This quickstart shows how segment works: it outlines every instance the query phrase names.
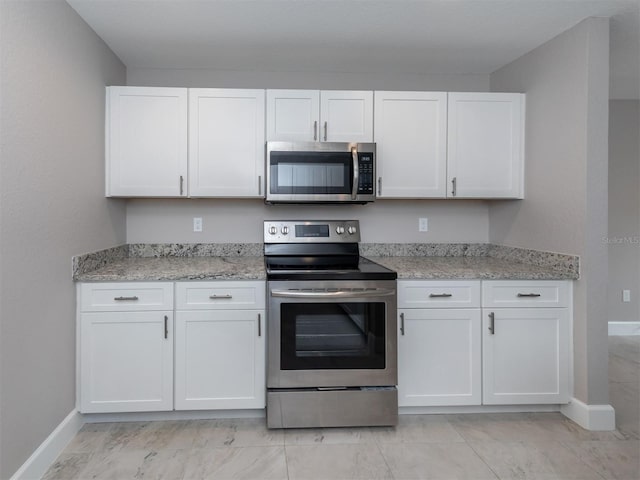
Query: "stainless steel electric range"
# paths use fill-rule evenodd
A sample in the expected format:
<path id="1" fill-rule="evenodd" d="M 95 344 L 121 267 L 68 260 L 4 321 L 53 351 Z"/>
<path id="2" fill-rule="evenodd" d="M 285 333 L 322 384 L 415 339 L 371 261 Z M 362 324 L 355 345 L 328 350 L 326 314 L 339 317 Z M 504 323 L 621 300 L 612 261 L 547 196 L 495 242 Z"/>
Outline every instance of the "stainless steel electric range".
<path id="1" fill-rule="evenodd" d="M 396 273 L 359 255 L 360 234 L 358 221 L 264 221 L 264 250 L 268 284 L 267 323 L 267 424 L 269 428 L 393 425 L 397 424 L 397 304 Z"/>

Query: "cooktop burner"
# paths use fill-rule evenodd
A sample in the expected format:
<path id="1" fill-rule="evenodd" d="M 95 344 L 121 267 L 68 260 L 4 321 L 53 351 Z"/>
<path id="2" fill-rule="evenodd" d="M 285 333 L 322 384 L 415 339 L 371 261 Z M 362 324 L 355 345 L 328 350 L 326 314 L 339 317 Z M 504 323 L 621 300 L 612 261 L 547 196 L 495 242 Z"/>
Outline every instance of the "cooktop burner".
<path id="1" fill-rule="evenodd" d="M 394 280 L 398 277 L 395 272 L 359 255 L 358 243 L 360 239 L 359 221 L 264 221 L 264 242 L 265 263 L 268 279 L 292 280 Z"/>

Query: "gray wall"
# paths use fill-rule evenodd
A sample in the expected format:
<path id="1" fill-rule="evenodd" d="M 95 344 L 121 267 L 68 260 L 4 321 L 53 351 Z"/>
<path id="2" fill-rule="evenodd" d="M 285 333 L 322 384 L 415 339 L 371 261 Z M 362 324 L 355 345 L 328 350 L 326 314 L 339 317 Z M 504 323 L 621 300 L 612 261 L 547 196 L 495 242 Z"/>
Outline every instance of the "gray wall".
<path id="1" fill-rule="evenodd" d="M 352 218 L 361 220 L 363 242 L 488 242 L 488 207 L 486 202 L 478 201 L 458 202 L 430 200 L 380 200 L 372 205 L 347 207 L 343 206 L 266 206 L 259 200 L 129 200 L 127 208 L 127 242 L 262 242 L 261 223 L 266 219 L 299 218 Z M 362 89 L 468 91 L 489 91 L 489 75 L 423 75 L 396 73 L 336 73 L 227 71 L 184 69 L 151 69 L 129 68 L 127 74 L 127 85 L 202 87 L 237 88 Z M 197 234 L 192 231 L 193 216 L 203 217 L 204 228 L 202 233 Z M 418 233 L 418 217 L 429 217 L 429 233 Z"/>
<path id="2" fill-rule="evenodd" d="M 589 18 L 491 75 L 491 89 L 495 91 L 518 91 L 527 93 L 526 133 L 525 202 L 495 202 L 489 208 L 489 224 L 490 240 L 496 243 L 579 255 L 581 260 L 581 279 L 574 284 L 574 395 L 586 404 L 608 404 L 607 363 L 607 247 L 603 239 L 607 234 L 607 164 L 609 33 L 608 18 Z"/>
<path id="3" fill-rule="evenodd" d="M 73 255 L 117 245 L 126 241 L 125 202 L 104 199 L 104 85 L 125 82 L 125 68 L 121 62 L 67 4 L 61 0 L 42 1 L 3 1 L 0 5 L 1 82 L 2 104 L 0 111 L 1 156 L 0 161 L 0 364 L 0 478 L 9 478 L 75 406 L 75 291 L 71 276 L 71 259 Z"/>
<path id="4" fill-rule="evenodd" d="M 395 243 L 420 242 L 473 242 L 486 243 L 488 239 L 488 216 L 486 203 L 481 201 L 420 201 L 378 200 L 375 204 L 348 206 L 343 205 L 305 206 L 265 205 L 261 200 L 175 200 L 129 200 L 127 208 L 127 242 L 132 243 L 147 242 L 188 243 L 263 242 L 262 223 L 264 219 L 357 219 L 361 221 L 362 238 L 364 242 Z M 418 217 L 427 217 L 429 221 L 429 232 L 418 232 Z M 193 233 L 193 217 L 203 217 L 203 233 Z"/>
<path id="5" fill-rule="evenodd" d="M 608 321 L 640 321 L 640 304 L 639 300 L 640 290 L 640 102 L 636 100 L 618 100 L 610 102 L 609 143 L 609 270 Z M 631 290 L 631 303 L 622 303 L 622 289 Z"/>
<path id="6" fill-rule="evenodd" d="M 476 91 L 489 91 L 489 75 L 480 75 L 412 74 L 397 72 L 375 73 L 367 74 L 363 73 L 283 72 L 237 71 L 202 69 L 149 69 L 132 67 L 127 69 L 127 85 L 150 86 L 241 88 L 327 89 L 360 90 L 389 90 Z"/>

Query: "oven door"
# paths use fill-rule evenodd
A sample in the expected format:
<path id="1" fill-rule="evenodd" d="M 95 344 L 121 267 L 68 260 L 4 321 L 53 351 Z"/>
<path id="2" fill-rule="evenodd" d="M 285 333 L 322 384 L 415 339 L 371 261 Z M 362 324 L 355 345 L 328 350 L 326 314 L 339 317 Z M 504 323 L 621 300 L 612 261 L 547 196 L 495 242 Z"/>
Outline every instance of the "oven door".
<path id="1" fill-rule="evenodd" d="M 324 387 L 333 388 L 363 386 L 392 386 L 397 384 L 397 332 L 396 309 L 396 281 L 270 281 L 269 286 L 267 387 L 272 388 L 291 388 Z"/>

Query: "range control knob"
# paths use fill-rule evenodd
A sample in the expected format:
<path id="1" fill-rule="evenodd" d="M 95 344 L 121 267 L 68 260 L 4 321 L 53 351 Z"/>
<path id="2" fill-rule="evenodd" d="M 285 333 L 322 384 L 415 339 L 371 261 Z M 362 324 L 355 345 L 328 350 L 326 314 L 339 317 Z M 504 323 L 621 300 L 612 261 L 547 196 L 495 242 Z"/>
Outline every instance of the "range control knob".
<path id="1" fill-rule="evenodd" d="M 357 231 L 356 227 L 354 226 L 349 226 L 347 229 L 348 233 L 352 235 L 356 233 Z"/>
<path id="2" fill-rule="evenodd" d="M 281 228 L 281 232 L 283 235 L 287 235 L 289 232 L 289 228 L 288 226 L 284 226 Z"/>
<path id="3" fill-rule="evenodd" d="M 277 232 L 277 227 L 273 226 L 269 227 L 269 230 L 268 230 L 271 235 L 275 235 Z"/>
<path id="4" fill-rule="evenodd" d="M 339 235 L 344 233 L 345 232 L 345 228 L 342 226 L 337 226 L 336 229 L 336 233 Z"/>

